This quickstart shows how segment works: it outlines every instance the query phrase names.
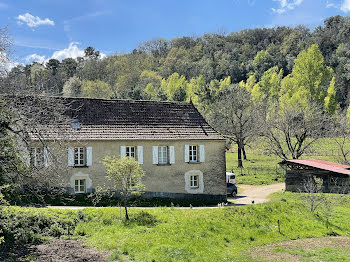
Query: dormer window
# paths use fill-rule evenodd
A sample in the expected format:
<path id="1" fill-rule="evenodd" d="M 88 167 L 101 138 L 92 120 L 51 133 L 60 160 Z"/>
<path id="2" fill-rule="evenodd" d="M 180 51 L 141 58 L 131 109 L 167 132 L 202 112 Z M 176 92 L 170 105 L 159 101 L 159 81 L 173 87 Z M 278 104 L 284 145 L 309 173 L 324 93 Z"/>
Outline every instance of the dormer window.
<path id="1" fill-rule="evenodd" d="M 76 130 L 80 130 L 81 129 L 81 125 L 79 121 L 78 120 L 74 120 L 72 121 L 71 122 L 71 127 Z"/>

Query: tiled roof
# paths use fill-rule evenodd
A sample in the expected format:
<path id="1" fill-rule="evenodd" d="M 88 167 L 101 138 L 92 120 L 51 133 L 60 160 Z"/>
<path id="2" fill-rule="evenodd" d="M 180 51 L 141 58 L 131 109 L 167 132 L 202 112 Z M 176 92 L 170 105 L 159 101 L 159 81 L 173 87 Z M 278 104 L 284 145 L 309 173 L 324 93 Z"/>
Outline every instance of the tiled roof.
<path id="1" fill-rule="evenodd" d="M 281 162 L 281 164 L 285 164 L 298 165 L 309 167 L 317 169 L 329 171 L 335 173 L 341 174 L 350 175 L 350 166 L 348 165 L 344 165 L 337 163 L 329 161 L 323 160 L 313 160 L 299 159 L 296 159 L 292 160 L 285 160 Z"/>
<path id="2" fill-rule="evenodd" d="M 43 135 L 44 139 L 95 140 L 223 140 L 224 138 L 215 131 L 205 120 L 192 103 L 180 102 L 167 102 L 136 100 L 112 100 L 80 98 L 71 98 L 51 97 L 53 103 L 62 102 L 66 107 L 64 114 L 73 120 L 79 121 L 81 128 L 80 130 L 73 129 L 69 123 L 59 125 L 58 127 L 51 126 L 53 119 L 47 121 L 38 127 Z"/>

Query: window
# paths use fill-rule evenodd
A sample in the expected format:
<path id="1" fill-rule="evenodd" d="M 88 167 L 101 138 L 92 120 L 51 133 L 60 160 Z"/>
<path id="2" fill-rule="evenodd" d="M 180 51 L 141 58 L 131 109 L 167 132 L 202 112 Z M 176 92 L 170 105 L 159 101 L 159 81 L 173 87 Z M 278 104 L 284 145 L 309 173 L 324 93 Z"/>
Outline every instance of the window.
<path id="1" fill-rule="evenodd" d="M 158 164 L 167 164 L 168 162 L 168 157 L 167 146 L 158 146 Z"/>
<path id="2" fill-rule="evenodd" d="M 126 155 L 127 157 L 131 157 L 135 158 L 136 154 L 135 156 L 135 147 L 133 146 L 126 146 Z"/>
<path id="3" fill-rule="evenodd" d="M 81 147 L 75 147 L 74 150 L 74 166 L 84 166 L 85 164 L 85 148 Z"/>
<path id="4" fill-rule="evenodd" d="M 190 145 L 189 148 L 189 161 L 192 162 L 197 162 L 198 160 L 198 147 L 195 145 Z"/>
<path id="5" fill-rule="evenodd" d="M 78 179 L 76 180 L 75 181 L 75 193 L 85 193 L 85 188 L 86 180 L 84 179 Z"/>
<path id="6" fill-rule="evenodd" d="M 193 188 L 198 188 L 199 186 L 198 182 L 199 180 L 199 176 L 197 175 L 191 175 L 190 178 L 190 187 Z"/>
<path id="7" fill-rule="evenodd" d="M 33 163 L 32 164 L 36 167 L 43 167 L 44 165 L 44 149 L 41 147 L 34 147 L 36 148 L 32 148 Z"/>

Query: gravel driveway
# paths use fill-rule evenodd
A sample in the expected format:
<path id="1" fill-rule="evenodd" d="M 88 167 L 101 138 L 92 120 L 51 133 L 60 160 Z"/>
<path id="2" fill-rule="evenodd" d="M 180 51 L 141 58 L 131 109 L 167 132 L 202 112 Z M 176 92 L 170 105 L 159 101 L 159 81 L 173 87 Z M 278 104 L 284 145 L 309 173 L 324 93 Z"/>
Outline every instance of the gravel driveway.
<path id="1" fill-rule="evenodd" d="M 243 188 L 243 192 L 240 192 L 238 196 L 235 198 L 229 197 L 229 201 L 235 204 L 242 205 L 253 204 L 254 200 L 254 204 L 263 203 L 268 201 L 268 196 L 273 193 L 278 192 L 280 192 L 285 189 L 285 183 L 278 183 L 280 184 L 275 184 L 263 186 L 243 185 L 238 185 L 238 187 L 242 190 Z"/>

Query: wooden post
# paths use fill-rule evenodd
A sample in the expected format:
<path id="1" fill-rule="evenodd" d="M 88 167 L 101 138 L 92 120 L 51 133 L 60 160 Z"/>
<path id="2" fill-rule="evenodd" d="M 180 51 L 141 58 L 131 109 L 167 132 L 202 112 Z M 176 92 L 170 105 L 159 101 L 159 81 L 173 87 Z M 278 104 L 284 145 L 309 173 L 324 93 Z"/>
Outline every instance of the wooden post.
<path id="1" fill-rule="evenodd" d="M 276 221 L 278 222 L 278 230 L 281 235 L 280 226 L 280 220 Z"/>

